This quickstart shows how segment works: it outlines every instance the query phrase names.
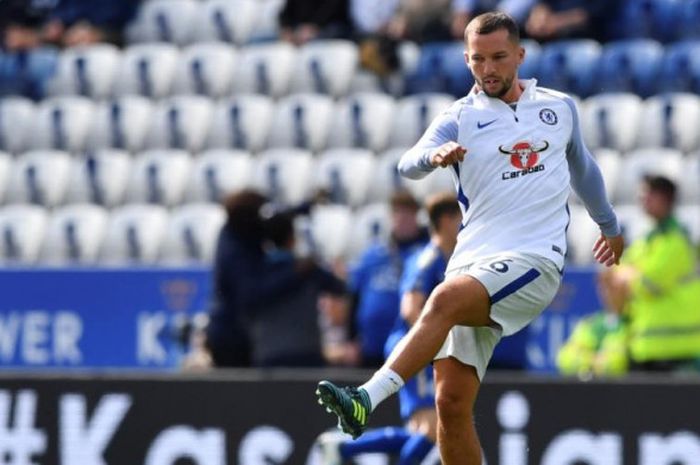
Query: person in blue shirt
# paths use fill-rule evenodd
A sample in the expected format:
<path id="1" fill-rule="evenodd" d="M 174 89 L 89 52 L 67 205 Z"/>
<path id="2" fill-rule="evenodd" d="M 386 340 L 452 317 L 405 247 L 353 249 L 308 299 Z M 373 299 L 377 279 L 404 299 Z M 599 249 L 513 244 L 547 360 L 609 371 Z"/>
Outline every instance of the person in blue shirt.
<path id="1" fill-rule="evenodd" d="M 325 433 L 319 437 L 323 465 L 340 465 L 345 460 L 358 454 L 372 452 L 385 452 L 399 455 L 398 465 L 421 464 L 435 444 L 437 419 L 435 408 L 435 397 L 432 366 L 428 366 L 407 382 L 399 392 L 400 415 L 406 426 L 380 428 L 367 432 L 357 440 L 344 440 L 334 432 Z M 386 342 L 385 353 L 387 358 L 418 317 L 425 302 L 433 289 L 443 280 L 448 258 L 452 253 L 462 218 L 455 195 L 446 193 L 433 195 L 425 202 L 431 229 L 431 241 L 408 258 L 401 280 L 400 290 L 401 294 L 400 313 L 396 319 L 393 329 Z"/>
<path id="2" fill-rule="evenodd" d="M 379 367 L 384 361 L 384 346 L 399 311 L 400 296 L 399 291 L 400 280 L 407 258 L 426 243 L 429 237 L 428 232 L 419 225 L 417 218 L 419 204 L 409 192 L 399 191 L 394 194 L 390 200 L 391 212 L 391 236 L 388 243 L 375 243 L 364 252 L 356 265 L 349 272 L 349 287 L 353 296 L 354 306 L 353 329 L 358 341 L 361 358 L 361 365 L 367 367 Z"/>

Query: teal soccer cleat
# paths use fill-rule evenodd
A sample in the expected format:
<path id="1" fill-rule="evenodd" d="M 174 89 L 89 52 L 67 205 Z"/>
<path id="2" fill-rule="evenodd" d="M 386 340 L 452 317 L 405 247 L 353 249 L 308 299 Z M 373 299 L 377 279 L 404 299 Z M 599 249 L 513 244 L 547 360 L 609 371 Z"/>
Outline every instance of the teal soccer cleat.
<path id="1" fill-rule="evenodd" d="M 352 387 L 345 387 L 341 388 L 328 381 L 321 381 L 318 385 L 316 392 L 319 404 L 323 405 L 329 413 L 334 413 L 338 418 L 338 427 L 344 432 L 349 434 L 355 439 L 362 434 L 368 423 L 370 411 L 370 403 L 368 395 L 363 389 L 359 389 Z"/>

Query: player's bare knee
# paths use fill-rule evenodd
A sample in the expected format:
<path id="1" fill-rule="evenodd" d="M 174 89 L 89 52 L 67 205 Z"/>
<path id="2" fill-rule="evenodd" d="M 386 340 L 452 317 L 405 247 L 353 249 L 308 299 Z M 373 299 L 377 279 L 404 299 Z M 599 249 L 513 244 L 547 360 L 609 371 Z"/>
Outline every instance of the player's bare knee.
<path id="1" fill-rule="evenodd" d="M 439 417 L 441 422 L 458 421 L 468 421 L 472 414 L 472 407 L 471 403 L 467 397 L 457 389 L 441 389 L 436 394 L 436 405 Z"/>

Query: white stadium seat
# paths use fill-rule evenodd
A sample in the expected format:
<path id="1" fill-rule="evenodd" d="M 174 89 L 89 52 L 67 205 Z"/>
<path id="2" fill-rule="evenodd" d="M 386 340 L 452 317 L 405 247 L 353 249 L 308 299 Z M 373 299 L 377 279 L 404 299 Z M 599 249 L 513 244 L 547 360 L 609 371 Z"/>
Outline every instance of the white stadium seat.
<path id="1" fill-rule="evenodd" d="M 39 255 L 48 219 L 48 214 L 44 208 L 33 205 L 11 205 L 0 208 L 0 261 L 4 265 L 21 265 L 34 264 Z"/>
<path id="2" fill-rule="evenodd" d="M 121 61 L 121 52 L 115 45 L 103 44 L 67 48 L 61 53 L 56 72 L 47 85 L 47 90 L 50 95 L 80 95 L 96 99 L 108 98 L 112 94 L 114 81 Z"/>
<path id="3" fill-rule="evenodd" d="M 152 265 L 157 262 L 167 226 L 168 220 L 168 212 L 163 206 L 147 204 L 131 204 L 112 210 L 100 253 L 100 263 L 106 265 Z"/>
<path id="4" fill-rule="evenodd" d="M 675 148 L 683 152 L 688 152 L 697 149 L 700 145 L 700 96 L 690 94 L 676 93 L 659 95 L 648 98 L 644 103 L 639 132 L 638 147 L 642 148 L 651 147 L 666 147 Z"/>
<path id="5" fill-rule="evenodd" d="M 269 131 L 268 147 L 272 148 L 283 147 L 290 147 L 306 149 L 316 152 L 322 150 L 326 147 L 330 124 L 335 107 L 333 100 L 328 96 L 316 94 L 294 94 L 279 100 L 274 113 L 272 124 L 273 130 Z"/>
<path id="6" fill-rule="evenodd" d="M 33 130 L 36 114 L 36 110 L 35 106 L 31 100 L 21 97 L 5 97 L 0 100 L 0 150 L 12 153 L 18 153 L 26 150 L 30 148 L 33 135 Z"/>
<path id="7" fill-rule="evenodd" d="M 151 98 L 162 98 L 170 93 L 173 80 L 176 73 L 179 54 L 178 48 L 174 44 L 160 43 L 148 43 L 132 45 L 125 49 L 115 85 L 115 95 L 141 95 Z"/>
<path id="8" fill-rule="evenodd" d="M 584 206 L 580 205 L 570 205 L 570 220 L 567 232 L 568 245 L 567 258 L 570 262 L 576 265 L 588 265 L 593 263 L 594 259 L 592 249 L 596 241 L 600 234 L 600 230 L 598 226 L 590 217 Z"/>
<path id="9" fill-rule="evenodd" d="M 305 44 L 300 49 L 292 79 L 291 86 L 292 92 L 309 92 L 327 94 L 337 97 L 347 95 L 354 74 L 358 66 L 359 59 L 357 47 L 353 42 L 344 40 L 316 40 Z"/>
<path id="10" fill-rule="evenodd" d="M 180 203 L 183 197 L 189 175 L 190 175 L 192 162 L 190 155 L 186 152 L 181 150 L 150 150 L 142 153 L 135 157 L 127 192 L 127 201 L 137 203 L 153 203 L 172 206 Z"/>
<path id="11" fill-rule="evenodd" d="M 311 236 L 313 243 L 313 251 L 326 261 L 331 263 L 346 258 L 354 219 L 353 214 L 349 207 L 341 205 L 318 205 L 312 210 L 309 223 Z"/>
<path id="12" fill-rule="evenodd" d="M 692 242 L 696 244 L 700 243 L 700 204 L 693 205 L 685 205 L 676 208 L 676 216 L 681 224 L 685 227 L 688 232 Z"/>
<path id="13" fill-rule="evenodd" d="M 239 94 L 262 94 L 277 98 L 287 94 L 289 90 L 290 82 L 297 57 L 297 52 L 295 47 L 285 42 L 279 41 L 275 42 L 249 45 L 240 49 L 236 70 L 233 79 L 233 92 Z"/>
<path id="14" fill-rule="evenodd" d="M 322 189 L 328 193 L 331 202 L 354 206 L 358 206 L 366 203 L 368 193 L 372 180 L 372 176 L 375 171 L 375 161 L 373 153 L 369 150 L 357 149 L 332 149 L 321 153 L 317 160 L 317 168 L 315 168 L 315 185 L 317 189 Z"/>
<path id="15" fill-rule="evenodd" d="M 285 205 L 296 205 L 306 200 L 310 193 L 310 188 L 314 167 L 314 162 L 311 152 L 290 148 L 288 149 L 274 149 L 263 152 L 258 155 L 254 176 L 254 186 L 267 195 L 273 202 Z"/>
<path id="16" fill-rule="evenodd" d="M 10 154 L 4 152 L 0 152 L 0 205 L 3 202 L 8 186 L 12 170 L 12 166 L 13 162 Z"/>
<path id="17" fill-rule="evenodd" d="M 254 0 L 256 4 L 257 15 L 253 29 L 250 34 L 249 39 L 251 41 L 277 39 L 279 36 L 279 16 L 287 0 Z"/>
<path id="18" fill-rule="evenodd" d="M 692 204 L 700 206 L 700 151 L 686 155 L 683 160 L 682 176 L 679 182 L 679 188 L 680 192 L 679 199 L 679 203 Z"/>
<path id="19" fill-rule="evenodd" d="M 151 148 L 163 148 L 182 149 L 194 152 L 203 150 L 214 108 L 211 100 L 202 96 L 183 96 L 168 97 L 155 108 L 149 132 L 146 138 L 146 147 Z"/>
<path id="20" fill-rule="evenodd" d="M 616 205 L 615 209 L 625 240 L 625 244 L 630 244 L 634 241 L 646 235 L 653 227 L 653 220 L 648 216 L 636 202 L 635 204 Z"/>
<path id="21" fill-rule="evenodd" d="M 416 199 L 424 199 L 429 193 L 430 187 L 430 183 L 425 180 L 412 180 L 402 177 L 397 170 L 398 163 L 402 155 L 406 152 L 407 148 L 394 148 L 381 153 L 378 158 L 377 168 L 374 173 L 369 195 L 372 201 L 383 202 L 388 201 L 392 194 L 399 190 L 406 189 L 410 191 Z"/>
<path id="22" fill-rule="evenodd" d="M 616 185 L 620 180 L 619 175 L 623 158 L 621 154 L 614 149 L 600 148 L 593 152 L 594 156 L 602 174 L 608 197 L 611 202 L 615 202 L 617 200 L 614 196 L 617 188 Z"/>
<path id="23" fill-rule="evenodd" d="M 32 151 L 23 154 L 16 159 L 11 172 L 9 187 L 7 194 L 7 200 L 14 203 L 31 203 L 46 206 L 56 206 L 63 202 L 69 178 L 71 163 L 71 158 L 68 153 L 59 151 Z"/>
<path id="24" fill-rule="evenodd" d="M 232 43 L 239 45 L 245 44 L 254 33 L 260 7 L 259 0 L 206 0 L 198 5 L 199 13 L 195 19 L 195 37 L 197 41 L 220 41 Z"/>
<path id="25" fill-rule="evenodd" d="M 131 26 L 130 34 L 136 42 L 170 42 L 181 46 L 189 43 L 193 40 L 194 30 L 194 23 L 193 19 L 197 16 L 201 8 L 199 2 L 192 0 L 149 0 L 142 3 L 135 19 Z"/>
<path id="26" fill-rule="evenodd" d="M 55 265 L 78 264 L 88 265 L 96 263 L 104 235 L 106 231 L 109 215 L 106 209 L 95 205 L 87 204 L 74 204 L 56 209 L 52 214 L 45 234 L 40 261 L 46 264 Z"/>
<path id="27" fill-rule="evenodd" d="M 254 160 L 250 153 L 242 151 L 219 149 L 212 149 L 198 155 L 194 160 L 186 194 L 187 200 L 191 202 L 221 202 L 226 195 L 250 186 L 254 170 Z"/>
<path id="28" fill-rule="evenodd" d="M 206 95 L 212 97 L 222 97 L 230 94 L 232 89 L 232 80 L 236 64 L 236 50 L 229 44 L 218 42 L 210 42 L 190 45 L 181 52 L 177 73 L 173 86 L 173 94 L 191 94 Z"/>
<path id="29" fill-rule="evenodd" d="M 623 159 L 617 181 L 614 187 L 615 191 L 614 198 L 621 203 L 633 203 L 637 201 L 642 178 L 647 174 L 664 175 L 673 181 L 678 185 L 683 176 L 683 155 L 675 149 L 661 148 L 651 148 L 647 149 L 638 149 L 627 154 Z"/>
<path id="30" fill-rule="evenodd" d="M 385 243 L 391 235 L 391 214 L 389 206 L 386 202 L 368 204 L 358 209 L 354 216 L 352 231 L 349 244 L 348 255 L 351 259 L 357 259 L 366 249 L 370 245 L 376 243 Z"/>
<path id="31" fill-rule="evenodd" d="M 94 118 L 95 108 L 93 101 L 85 97 L 73 96 L 63 96 L 48 99 L 39 104 L 35 122 L 32 132 L 33 149 L 50 149 L 63 150 L 71 152 L 78 152 L 85 149 L 87 137 Z"/>
<path id="32" fill-rule="evenodd" d="M 267 141 L 275 106 L 273 102 L 268 96 L 252 95 L 240 95 L 219 102 L 215 107 L 206 144 L 208 148 L 224 148 L 243 149 L 256 152 L 264 148 Z"/>
<path id="33" fill-rule="evenodd" d="M 395 147 L 411 147 L 418 141 L 434 118 L 436 117 L 449 107 L 455 101 L 451 95 L 441 94 L 427 93 L 429 94 L 421 94 L 405 97 L 397 102 L 390 139 L 390 146 Z"/>
<path id="34" fill-rule="evenodd" d="M 384 150 L 387 145 L 391 129 L 391 125 L 394 115 L 394 99 L 387 95 L 382 93 L 357 93 L 340 102 L 334 114 L 328 142 L 328 147 L 348 147 L 367 148 L 377 152 Z"/>
<path id="35" fill-rule="evenodd" d="M 160 253 L 161 257 L 160 263 L 164 265 L 184 265 L 196 263 L 209 264 L 213 261 L 218 236 L 222 227 L 226 220 L 226 214 L 222 206 L 215 204 L 208 204 L 188 204 L 175 208 L 171 213 L 166 233 Z"/>
<path id="36" fill-rule="evenodd" d="M 107 149 L 89 153 L 84 157 L 76 158 L 73 163 L 66 193 L 66 203 L 92 203 L 109 207 L 119 204 L 123 201 L 127 185 L 131 172 L 132 159 L 126 151 Z"/>
<path id="37" fill-rule="evenodd" d="M 592 150 L 600 147 L 611 148 L 624 153 L 636 146 L 639 133 L 639 122 L 642 111 L 642 101 L 639 96 L 628 93 L 607 93 L 593 96 L 586 99 L 582 102 L 580 114 L 580 121 L 584 138 L 588 148 Z"/>
<path id="38" fill-rule="evenodd" d="M 142 96 L 128 95 L 109 101 L 99 103 L 95 110 L 93 122 L 87 140 L 88 149 L 95 150 L 108 148 L 123 149 L 133 152 L 137 152 L 143 149 L 153 116 L 154 109 L 151 100 Z"/>

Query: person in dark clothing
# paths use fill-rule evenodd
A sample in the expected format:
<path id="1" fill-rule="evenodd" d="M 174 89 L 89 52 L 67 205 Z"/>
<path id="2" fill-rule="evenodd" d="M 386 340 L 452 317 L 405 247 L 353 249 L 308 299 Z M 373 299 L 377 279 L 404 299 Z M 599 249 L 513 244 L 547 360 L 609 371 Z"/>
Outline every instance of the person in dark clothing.
<path id="1" fill-rule="evenodd" d="M 298 287 L 310 267 L 302 263 L 279 269 L 267 266 L 264 245 L 264 221 L 259 212 L 268 199 L 253 190 L 244 190 L 228 197 L 224 202 L 227 215 L 227 220 L 220 233 L 216 250 L 213 272 L 213 298 L 207 330 L 207 345 L 214 365 L 219 367 L 250 366 L 250 342 L 246 316 L 254 313 L 259 307 L 279 298 L 282 294 Z"/>
<path id="2" fill-rule="evenodd" d="M 608 30 L 610 21 L 616 17 L 620 4 L 620 0 L 538 0 L 533 7 L 525 23 L 525 31 L 527 36 L 541 42 L 552 40 L 578 38 L 593 38 L 599 41 L 604 41 L 608 39 Z"/>
<path id="3" fill-rule="evenodd" d="M 334 298 L 342 298 L 346 290 L 345 284 L 331 272 L 317 265 L 312 259 L 305 260 L 309 269 L 294 288 L 278 293 L 275 298 L 254 309 L 249 316 L 251 332 L 252 350 L 252 362 L 254 366 L 267 367 L 308 367 L 325 365 L 322 349 L 322 338 L 320 329 L 319 298 L 324 294 L 328 294 Z M 266 221 L 266 235 L 272 246 L 267 255 L 267 272 L 279 276 L 288 273 L 295 273 L 300 263 L 294 253 L 296 241 L 293 214 L 285 212 L 274 215 Z"/>
<path id="4" fill-rule="evenodd" d="M 30 0 L 2 0 L 0 3 L 0 28 L 2 31 L 3 45 L 3 49 L 10 52 L 32 49 L 38 47 L 42 42 L 40 30 L 50 10 L 44 3 Z"/>
<path id="5" fill-rule="evenodd" d="M 287 0 L 279 15 L 280 33 L 281 39 L 295 44 L 300 45 L 314 39 L 344 38 L 349 36 L 351 28 L 350 24 L 348 0 Z"/>

